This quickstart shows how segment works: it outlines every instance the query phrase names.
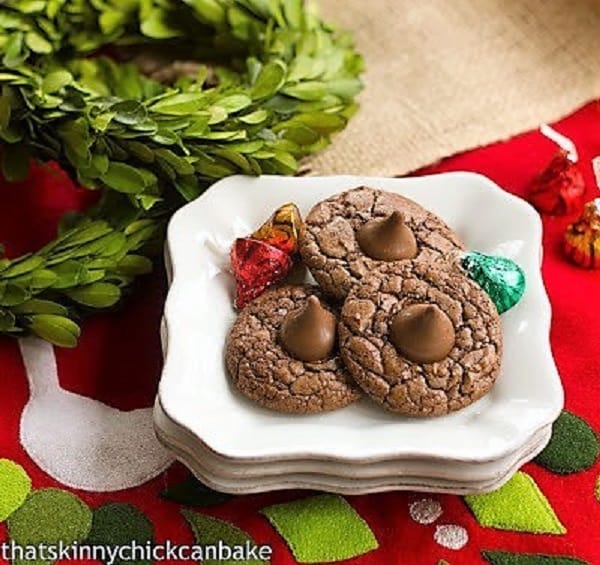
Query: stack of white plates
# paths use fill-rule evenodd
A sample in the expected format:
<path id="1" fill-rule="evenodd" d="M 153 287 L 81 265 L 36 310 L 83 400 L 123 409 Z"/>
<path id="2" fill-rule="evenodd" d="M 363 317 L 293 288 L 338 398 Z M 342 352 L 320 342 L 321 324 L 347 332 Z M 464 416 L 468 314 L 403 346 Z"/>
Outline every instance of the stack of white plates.
<path id="1" fill-rule="evenodd" d="M 563 393 L 549 347 L 550 308 L 540 274 L 541 223 L 531 206 L 508 194 L 484 177 L 469 173 L 452 173 L 421 178 L 389 179 L 354 177 L 295 178 L 273 177 L 231 177 L 216 184 L 200 198 L 180 210 L 170 223 L 166 253 L 171 279 L 162 333 L 165 363 L 155 407 L 155 426 L 159 439 L 206 484 L 218 490 L 239 494 L 287 488 L 305 488 L 352 494 L 400 489 L 466 494 L 490 491 L 504 484 L 521 465 L 535 456 L 549 441 L 551 425 L 562 409 Z M 228 251 L 235 237 L 249 234 L 282 203 L 293 201 L 305 214 L 316 201 L 362 184 L 406 195 L 439 215 L 457 231 L 469 249 L 511 257 L 525 269 L 528 287 L 521 302 L 503 316 L 504 352 L 502 371 L 494 388 L 485 398 L 458 412 L 440 418 L 408 419 L 386 412 L 367 399 L 336 412 L 304 416 L 273 413 L 250 402 L 232 387 L 224 366 L 224 344 L 235 315 L 232 305 L 234 285 L 228 270 Z"/>

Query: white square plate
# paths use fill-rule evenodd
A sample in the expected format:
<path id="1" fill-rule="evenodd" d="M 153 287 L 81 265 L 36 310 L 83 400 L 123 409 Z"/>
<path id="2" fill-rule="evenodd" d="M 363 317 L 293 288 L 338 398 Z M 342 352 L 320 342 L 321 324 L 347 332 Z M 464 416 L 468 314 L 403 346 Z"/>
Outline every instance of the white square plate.
<path id="1" fill-rule="evenodd" d="M 563 406 L 563 392 L 549 346 L 550 307 L 540 273 L 541 223 L 538 215 L 527 203 L 507 193 L 485 177 L 471 173 L 452 173 L 423 177 L 396 179 L 341 176 L 295 178 L 271 176 L 253 177 L 234 176 L 218 182 L 200 197 L 177 212 L 169 225 L 167 245 L 174 275 L 164 311 L 169 341 L 159 392 L 160 402 L 167 416 L 213 451 L 227 458 L 251 460 L 332 459 L 351 462 L 414 458 L 475 462 L 494 460 L 522 447 L 533 435 L 554 421 Z M 382 410 L 366 399 L 337 412 L 304 416 L 280 414 L 256 406 L 234 390 L 224 367 L 224 342 L 236 314 L 233 308 L 234 280 L 228 270 L 228 251 L 235 237 L 246 235 L 258 226 L 281 204 L 294 201 L 304 214 L 321 199 L 362 184 L 408 196 L 440 216 L 459 234 L 468 249 L 510 257 L 521 265 L 527 275 L 527 289 L 520 303 L 503 316 L 504 354 L 501 373 L 491 393 L 466 409 L 440 418 L 406 419 Z"/>
<path id="2" fill-rule="evenodd" d="M 232 460 L 219 457 L 207 449 L 193 436 L 170 421 L 163 412 L 159 402 L 155 402 L 154 412 L 157 437 L 182 462 L 189 467 L 200 481 L 213 489 L 234 494 L 244 494 L 294 488 L 318 490 L 353 495 L 392 490 L 417 490 L 423 492 L 432 492 L 462 494 L 477 494 L 494 490 L 500 487 L 525 463 L 537 455 L 546 446 L 551 434 L 551 425 L 545 427 L 525 445 L 520 453 L 493 462 L 479 463 L 427 462 L 423 460 L 412 460 L 358 464 L 340 463 L 336 461 L 274 461 L 254 463 L 245 461 L 233 465 Z M 475 475 L 480 475 L 479 480 L 474 480 Z"/>

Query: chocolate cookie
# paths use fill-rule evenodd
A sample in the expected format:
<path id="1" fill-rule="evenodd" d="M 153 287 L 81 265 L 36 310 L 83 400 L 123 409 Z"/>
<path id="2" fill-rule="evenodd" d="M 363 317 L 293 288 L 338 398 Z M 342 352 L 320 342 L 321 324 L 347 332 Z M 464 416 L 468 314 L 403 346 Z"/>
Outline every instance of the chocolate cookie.
<path id="1" fill-rule="evenodd" d="M 457 236 L 442 220 L 413 201 L 397 194 L 366 187 L 359 187 L 328 198 L 314 206 L 306 218 L 299 242 L 299 250 L 304 262 L 324 291 L 334 298 L 343 299 L 354 285 L 364 276 L 383 263 L 413 259 L 425 261 L 464 248 Z"/>
<path id="2" fill-rule="evenodd" d="M 253 301 L 240 313 L 230 333 L 226 348 L 226 364 L 230 375 L 237 388 L 245 395 L 264 407 L 288 413 L 311 413 L 333 410 L 346 406 L 361 397 L 360 388 L 354 383 L 341 360 L 337 346 L 337 314 L 332 308 L 321 301 L 321 294 L 316 287 L 307 285 L 287 285 L 269 291 Z"/>
<path id="3" fill-rule="evenodd" d="M 502 335 L 500 318 L 495 306 L 484 291 L 455 266 L 444 268 L 421 262 L 382 264 L 379 269 L 366 277 L 349 294 L 342 309 L 339 327 L 339 340 L 342 357 L 353 377 L 368 395 L 389 410 L 411 416 L 428 416 L 443 415 L 471 404 L 489 391 L 499 373 L 502 353 Z"/>

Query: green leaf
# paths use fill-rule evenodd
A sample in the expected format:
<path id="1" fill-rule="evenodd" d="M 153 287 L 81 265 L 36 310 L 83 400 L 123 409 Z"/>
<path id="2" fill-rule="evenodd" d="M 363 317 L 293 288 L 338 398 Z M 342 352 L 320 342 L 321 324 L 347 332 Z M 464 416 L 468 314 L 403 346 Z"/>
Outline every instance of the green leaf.
<path id="1" fill-rule="evenodd" d="M 189 175 L 194 173 L 194 167 L 187 161 L 184 158 L 177 155 L 172 151 L 168 149 L 161 149 L 156 149 L 155 153 L 156 157 L 165 161 L 168 163 L 177 171 L 178 175 Z"/>
<path id="2" fill-rule="evenodd" d="M 56 278 L 52 285 L 52 288 L 57 289 L 61 289 L 70 288 L 76 286 L 79 282 L 80 277 L 84 271 L 84 267 L 80 262 L 72 260 L 67 260 L 54 266 L 50 270 Z M 53 261 L 49 261 L 50 264 Z"/>
<path id="3" fill-rule="evenodd" d="M 485 560 L 492 565 L 590 565 L 586 562 L 576 558 L 566 556 L 550 554 L 511 553 L 503 551 L 482 551 L 482 555 Z"/>
<path id="4" fill-rule="evenodd" d="M 219 541 L 225 545 L 232 547 L 238 545 L 242 546 L 248 544 L 252 546 L 256 545 L 250 536 L 244 531 L 230 523 L 213 517 L 186 510 L 182 510 L 183 515 L 191 527 L 198 545 L 206 546 L 219 543 Z M 238 560 L 239 565 L 267 565 L 267 562 L 262 560 Z M 222 561 L 210 559 L 203 559 L 203 565 L 221 565 Z"/>
<path id="5" fill-rule="evenodd" d="M 497 490 L 486 494 L 464 496 L 465 501 L 475 516 L 477 520 L 482 526 L 505 530 L 538 533 L 556 534 L 560 535 L 566 533 L 566 529 L 555 514 L 548 501 L 532 478 L 526 473 L 519 471 L 504 485 Z"/>
<path id="6" fill-rule="evenodd" d="M 196 121 L 182 133 L 182 136 L 186 138 L 194 138 L 203 135 L 209 131 L 208 122 L 201 120 Z"/>
<path id="7" fill-rule="evenodd" d="M 76 259 L 80 259 L 84 260 L 91 256 L 111 256 L 118 253 L 122 250 L 125 243 L 125 238 L 124 234 L 118 231 L 113 231 L 105 235 L 81 245 L 67 249 L 53 255 L 47 262 L 47 266 L 57 265 L 65 261 Z"/>
<path id="8" fill-rule="evenodd" d="M 247 138 L 247 132 L 240 130 L 236 131 L 220 131 L 208 132 L 204 134 L 196 136 L 199 138 L 207 140 L 225 141 L 241 140 Z"/>
<path id="9" fill-rule="evenodd" d="M 37 32 L 32 30 L 26 33 L 25 38 L 25 43 L 33 52 L 41 54 L 47 54 L 52 53 L 53 49 L 52 45 L 44 36 Z"/>
<path id="10" fill-rule="evenodd" d="M 49 94 L 59 91 L 64 87 L 72 83 L 74 77 L 66 70 L 61 69 L 54 71 L 45 76 L 42 82 L 42 89 L 44 93 Z"/>
<path id="11" fill-rule="evenodd" d="M 150 107 L 151 110 L 162 114 L 171 115 L 185 115 L 195 112 L 206 104 L 206 96 L 202 93 L 197 93 L 191 92 L 172 95 L 159 101 Z"/>
<path id="12" fill-rule="evenodd" d="M 148 228 L 154 228 L 156 225 L 154 220 L 150 219 L 141 219 L 139 220 L 133 221 L 127 226 L 123 232 L 125 236 L 130 236 L 140 231 L 144 230 Z"/>
<path id="13" fill-rule="evenodd" d="M 30 317 L 29 329 L 37 336 L 56 345 L 63 347 L 75 347 L 80 334 L 80 329 L 73 321 L 63 316 L 48 314 L 38 314 Z"/>
<path id="14" fill-rule="evenodd" d="M 306 81 L 308 82 L 303 82 L 296 85 L 288 86 L 282 90 L 287 95 L 301 100 L 305 100 L 309 101 L 322 99 L 327 93 L 326 85 L 322 82 L 318 81 Z"/>
<path id="15" fill-rule="evenodd" d="M 137 141 L 128 141 L 126 144 L 127 150 L 136 158 L 143 162 L 148 164 L 153 162 L 155 158 L 154 153 L 147 145 Z"/>
<path id="16" fill-rule="evenodd" d="M 139 102 L 135 100 L 125 100 L 115 104 L 110 107 L 110 111 L 114 114 L 114 120 L 126 125 L 133 125 L 144 121 L 147 116 L 146 108 Z"/>
<path id="17" fill-rule="evenodd" d="M 229 113 L 234 113 L 239 111 L 251 105 L 252 103 L 252 99 L 246 95 L 240 94 L 228 96 L 219 100 L 218 105 L 223 108 Z"/>
<path id="18" fill-rule="evenodd" d="M 210 116 L 207 123 L 209 125 L 214 125 L 222 122 L 226 120 L 228 116 L 227 110 L 221 106 L 214 106 L 214 105 L 209 108 Z"/>
<path id="19" fill-rule="evenodd" d="M 266 64 L 261 70 L 252 88 L 251 94 L 253 99 L 257 100 L 269 97 L 278 91 L 284 85 L 287 69 L 286 64 L 279 60 L 275 60 Z"/>
<path id="20" fill-rule="evenodd" d="M 136 195 L 136 199 L 140 204 L 145 211 L 149 210 L 153 208 L 157 204 L 163 200 L 161 197 L 146 194 Z"/>
<path id="21" fill-rule="evenodd" d="M 4 271 L 2 277 L 7 278 L 17 277 L 24 274 L 29 273 L 42 266 L 45 262 L 45 258 L 35 255 L 30 256 L 17 260 L 13 260 L 11 267 Z"/>
<path id="22" fill-rule="evenodd" d="M 217 156 L 223 158 L 237 166 L 243 173 L 250 175 L 254 173 L 247 158 L 243 154 L 233 151 L 229 149 L 219 149 L 212 152 Z"/>
<path id="23" fill-rule="evenodd" d="M 359 79 L 351 78 L 344 78 L 331 81 L 328 81 L 327 88 L 330 93 L 345 100 L 350 100 L 360 92 L 362 88 L 362 85 Z"/>
<path id="24" fill-rule="evenodd" d="M 303 2 L 302 0 L 287 0 L 282 4 L 285 17 L 290 27 L 295 28 L 299 28 L 302 26 L 304 9 Z"/>
<path id="25" fill-rule="evenodd" d="M 600 453 L 600 445 L 597 435 L 587 422 L 575 415 L 567 411 L 563 411 L 552 427 L 552 435 L 550 441 L 544 450 L 533 460 L 539 465 L 557 474 L 571 474 L 585 470 L 593 466 L 597 460 Z"/>
<path id="26" fill-rule="evenodd" d="M 15 323 L 16 319 L 14 314 L 11 311 L 0 308 L 0 332 L 6 332 L 11 330 L 15 328 Z M 2 504 L 2 500 L 0 497 L 0 507 Z"/>
<path id="27" fill-rule="evenodd" d="M 310 145 L 316 142 L 320 139 L 320 135 L 312 129 L 303 125 L 297 125 L 284 129 L 282 134 L 284 138 L 289 140 L 301 146 L 305 146 Z"/>
<path id="28" fill-rule="evenodd" d="M 330 114 L 323 112 L 316 112 L 310 113 L 301 114 L 294 118 L 294 122 L 298 122 L 316 131 L 321 134 L 326 134 L 338 131 L 344 128 L 347 122 L 343 117 L 335 114 Z"/>
<path id="29" fill-rule="evenodd" d="M 109 35 L 121 28 L 127 21 L 127 14 L 124 12 L 116 10 L 111 10 L 107 9 L 101 13 L 99 17 L 99 24 L 103 34 Z"/>
<path id="30" fill-rule="evenodd" d="M 146 257 L 140 255 L 130 254 L 119 261 L 116 267 L 116 273 L 128 276 L 136 276 L 146 274 L 151 272 L 153 267 L 152 261 Z"/>
<path id="31" fill-rule="evenodd" d="M 107 503 L 94 510 L 91 530 L 87 538 L 86 542 L 93 546 L 99 546 L 113 548 L 118 548 L 136 542 L 140 547 L 149 542 L 153 542 L 154 538 L 153 524 L 145 514 L 134 505 L 123 503 Z M 115 565 L 123 565 L 127 563 L 134 565 L 150 564 L 152 561 L 134 560 L 123 561 L 118 559 L 114 561 Z"/>
<path id="32" fill-rule="evenodd" d="M 91 166 L 97 174 L 99 176 L 104 174 L 107 172 L 109 165 L 109 160 L 107 155 L 103 154 L 92 154 Z"/>
<path id="33" fill-rule="evenodd" d="M 202 192 L 202 190 L 199 184 L 197 177 L 194 175 L 187 175 L 185 176 L 179 176 L 173 181 L 175 186 L 178 191 L 187 201 L 191 201 L 198 197 Z"/>
<path id="34" fill-rule="evenodd" d="M 3 62 L 6 67 L 13 68 L 21 64 L 27 56 L 27 52 L 23 44 L 23 34 L 20 32 L 16 32 L 11 34 L 4 45 L 4 53 Z"/>
<path id="35" fill-rule="evenodd" d="M 100 281 L 105 278 L 105 271 L 100 269 L 85 269 L 81 276 L 80 275 L 79 284 L 84 285 L 88 285 Z"/>
<path id="36" fill-rule="evenodd" d="M 2 172 L 5 179 L 11 182 L 17 182 L 27 178 L 29 170 L 29 153 L 25 145 L 21 143 L 15 144 L 5 144 L 2 148 Z"/>
<path id="37" fill-rule="evenodd" d="M 239 120 L 247 124 L 254 125 L 264 122 L 268 118 L 269 114 L 268 110 L 261 109 L 254 112 L 239 117 Z"/>
<path id="38" fill-rule="evenodd" d="M 50 270 L 46 269 L 37 269 L 33 274 L 31 278 L 30 284 L 32 291 L 38 291 L 49 287 L 53 285 L 56 281 L 58 277 L 55 273 Z"/>
<path id="39" fill-rule="evenodd" d="M 131 194 L 142 192 L 147 186 L 144 177 L 137 168 L 122 162 L 111 161 L 105 174 L 101 178 L 103 182 L 111 188 L 120 192 Z"/>
<path id="40" fill-rule="evenodd" d="M 36 546 L 43 544 L 47 546 L 57 546 L 61 544 L 68 546 L 84 540 L 91 529 L 92 513 L 88 506 L 75 495 L 67 491 L 51 488 L 32 491 L 22 506 L 11 515 L 8 520 L 8 530 L 10 541 L 24 548 L 23 552 L 27 558 L 26 546 Z M 20 559 L 14 559 L 14 565 L 51 565 L 51 561 Z"/>
<path id="41" fill-rule="evenodd" d="M 107 129 L 114 117 L 114 113 L 106 111 L 91 118 L 91 124 L 93 128 L 102 132 L 107 130 Z"/>
<path id="42" fill-rule="evenodd" d="M 99 282 L 66 291 L 67 295 L 77 303 L 94 308 L 104 308 L 112 306 L 118 302 L 121 296 L 121 290 L 116 286 L 109 283 Z"/>
<path id="43" fill-rule="evenodd" d="M 221 4 L 216 0 L 193 0 L 191 2 L 199 17 L 206 22 L 217 26 L 221 24 L 225 21 L 225 11 Z"/>
<path id="44" fill-rule="evenodd" d="M 197 171 L 202 175 L 211 178 L 220 178 L 234 174 L 236 171 L 235 167 L 226 161 L 221 162 L 211 161 L 207 159 L 197 163 Z"/>
<path id="45" fill-rule="evenodd" d="M 378 548 L 378 542 L 368 525 L 344 497 L 331 494 L 321 494 L 272 505 L 262 509 L 260 513 L 265 516 L 290 547 L 297 563 L 326 563 L 345 560 L 365 554 Z"/>
<path id="46" fill-rule="evenodd" d="M 236 143 L 228 145 L 228 148 L 233 151 L 246 154 L 252 154 L 260 150 L 264 146 L 265 142 L 261 140 L 255 140 L 241 143 Z"/>
<path id="47" fill-rule="evenodd" d="M 8 459 L 0 459 L 0 492 L 2 495 L 0 498 L 0 521 L 4 521 L 18 509 L 22 506 L 31 490 L 31 480 L 22 466 Z M 2 316 L 0 313 L 0 326 L 2 323 Z"/>
<path id="48" fill-rule="evenodd" d="M 326 66 L 323 60 L 300 54 L 296 56 L 296 57 L 291 64 L 288 76 L 288 81 L 293 82 L 317 78 L 322 74 Z"/>
<path id="49" fill-rule="evenodd" d="M 69 160 L 75 167 L 82 166 L 88 166 L 91 159 L 91 155 L 89 149 L 91 142 L 89 128 L 87 123 L 82 117 L 74 120 L 65 122 L 60 124 L 57 129 L 59 136 L 65 145 L 65 153 Z"/>
<path id="50" fill-rule="evenodd" d="M 281 151 L 277 151 L 275 154 L 274 159 L 277 163 L 280 170 L 283 174 L 293 174 L 297 170 L 298 166 L 296 159 L 291 154 Z"/>
<path id="51" fill-rule="evenodd" d="M 0 284 L 0 306 L 14 306 L 22 303 L 29 299 L 30 295 L 29 291 L 18 285 L 4 282 Z"/>
<path id="52" fill-rule="evenodd" d="M 181 141 L 179 137 L 176 133 L 169 130 L 164 129 L 160 129 L 151 137 L 152 141 L 162 145 L 172 145 L 177 143 L 181 144 Z"/>
<path id="53" fill-rule="evenodd" d="M 67 316 L 68 312 L 67 308 L 55 302 L 48 300 L 33 298 L 17 306 L 13 307 L 13 311 L 18 314 L 52 314 L 60 316 Z"/>
<path id="54" fill-rule="evenodd" d="M 27 14 L 30 14 L 43 11 L 46 6 L 46 0 L 19 0 L 19 4 L 18 6 L 20 11 Z"/>
<path id="55" fill-rule="evenodd" d="M 167 39 L 177 37 L 181 35 L 181 31 L 175 27 L 170 25 L 168 12 L 166 10 L 159 8 L 153 8 L 146 17 L 142 19 L 140 28 L 142 33 L 148 37 L 154 39 Z"/>
<path id="56" fill-rule="evenodd" d="M 112 228 L 105 222 L 101 221 L 96 221 L 85 224 L 81 226 L 78 226 L 63 234 L 61 238 L 54 249 L 62 251 L 71 247 L 74 247 L 88 243 L 106 235 L 112 232 Z"/>

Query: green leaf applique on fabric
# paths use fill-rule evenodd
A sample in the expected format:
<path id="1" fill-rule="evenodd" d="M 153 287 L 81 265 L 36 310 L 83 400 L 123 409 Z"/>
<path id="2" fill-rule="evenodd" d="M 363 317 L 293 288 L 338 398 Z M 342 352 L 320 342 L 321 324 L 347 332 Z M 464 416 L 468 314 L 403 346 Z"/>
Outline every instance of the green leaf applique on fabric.
<path id="1" fill-rule="evenodd" d="M 570 474 L 585 470 L 594 465 L 600 452 L 600 444 L 597 436 L 593 429 L 581 418 L 567 411 L 563 411 L 552 427 L 552 436 L 548 445 L 534 460 L 539 465 L 557 474 Z"/>
<path id="2" fill-rule="evenodd" d="M 586 562 L 578 559 L 565 556 L 541 554 L 518 554 L 501 551 L 483 551 L 482 555 L 485 560 L 492 565 L 590 565 Z"/>
<path id="3" fill-rule="evenodd" d="M 210 546 L 220 544 L 227 546 L 235 551 L 235 546 L 243 546 L 248 542 L 252 545 L 256 545 L 254 541 L 247 533 L 229 522 L 188 510 L 182 510 L 183 515 L 190 525 L 193 531 L 197 544 L 204 546 Z M 201 561 L 202 565 L 223 565 L 233 563 L 232 559 L 213 559 L 206 555 Z M 236 559 L 235 563 L 241 565 L 268 565 L 268 561 L 252 559 L 253 560 L 246 560 Z M 230 556 L 235 560 L 235 555 Z"/>
<path id="4" fill-rule="evenodd" d="M 31 489 L 31 480 L 25 471 L 19 464 L 7 459 L 0 459 L 0 522 L 5 520 L 24 503 Z"/>
<path id="5" fill-rule="evenodd" d="M 261 511 L 285 540 L 297 561 L 301 563 L 322 563 L 340 561 L 361 555 L 378 548 L 378 542 L 368 525 L 344 498 L 338 495 L 324 494 L 266 507 Z"/>
<path id="6" fill-rule="evenodd" d="M 138 508 L 130 504 L 122 503 L 109 503 L 94 509 L 91 530 L 86 541 L 91 545 L 114 547 L 126 545 L 134 541 L 141 546 L 154 540 L 153 524 Z M 143 565 L 151 563 L 151 561 L 136 560 L 126 561 L 116 560 L 115 565 L 127 563 L 134 565 Z"/>
<path id="7" fill-rule="evenodd" d="M 61 541 L 66 545 L 85 540 L 90 531 L 92 523 L 92 512 L 86 504 L 73 494 L 62 490 L 49 488 L 35 491 L 29 495 L 24 504 L 8 518 L 8 528 L 10 539 L 20 546 L 38 545 L 42 543 L 50 545 L 57 545 Z M 52 562 L 47 561 L 28 559 L 25 553 L 26 560 L 15 560 L 15 565 L 47 565 Z"/>
<path id="8" fill-rule="evenodd" d="M 517 472 L 507 483 L 494 492 L 478 495 L 465 496 L 464 499 L 478 521 L 482 526 L 505 530 L 535 533 L 563 534 L 567 531 L 554 512 L 548 501 L 532 478 L 524 472 Z"/>

